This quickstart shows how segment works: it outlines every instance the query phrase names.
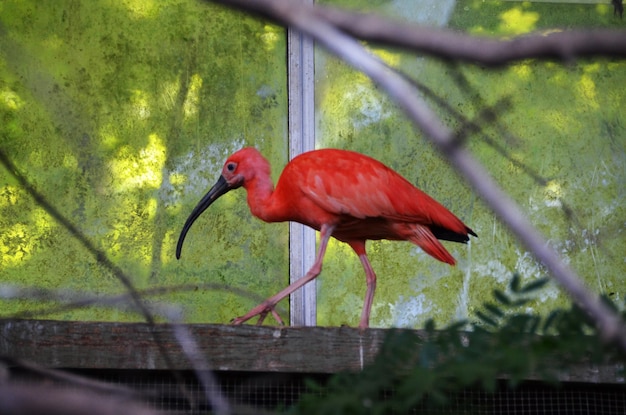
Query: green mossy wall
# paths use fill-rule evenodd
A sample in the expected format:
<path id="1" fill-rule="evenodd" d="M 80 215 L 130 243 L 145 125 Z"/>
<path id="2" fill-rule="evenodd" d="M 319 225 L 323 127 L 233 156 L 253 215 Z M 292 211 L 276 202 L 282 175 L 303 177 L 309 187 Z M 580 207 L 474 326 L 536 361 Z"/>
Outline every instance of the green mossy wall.
<path id="1" fill-rule="evenodd" d="M 200 218 L 188 234 L 180 262 L 174 258 L 175 243 L 187 215 L 217 177 L 225 156 L 244 145 L 255 145 L 272 161 L 275 179 L 287 160 L 285 30 L 251 17 L 205 3 L 183 1 L 49 2 L 7 0 L 0 4 L 0 145 L 29 180 L 142 288 L 188 284 L 190 288 L 150 299 L 182 304 L 187 321 L 225 323 L 286 285 L 288 279 L 287 224 L 265 224 L 250 216 L 243 191 L 229 193 Z M 453 67 L 429 58 L 367 46 L 379 56 L 429 87 L 466 118 L 476 118 L 485 104 L 493 106 L 499 118 L 483 135 L 468 136 L 468 145 L 506 190 L 523 206 L 532 220 L 593 290 L 624 298 L 626 152 L 626 86 L 626 63 L 603 59 L 572 64 L 523 62 L 492 72 L 472 65 Z M 446 244 L 459 262 L 455 269 L 435 261 L 408 243 L 378 242 L 369 244 L 369 254 L 380 279 L 372 315 L 372 326 L 420 326 L 430 317 L 441 323 L 468 316 L 516 271 L 529 281 L 545 273 L 395 107 L 365 77 L 318 50 L 316 91 L 318 147 L 343 147 L 370 154 L 394 168 L 452 210 L 480 235 L 470 245 Z M 0 169 L 0 283 L 103 294 L 122 293 L 124 287 L 23 191 L 4 169 Z M 367 1 L 367 10 L 487 36 L 505 36 L 575 27 L 624 27 L 607 4 L 560 4 L 499 1 L 422 1 Z M 366 287 L 360 263 L 347 246 L 332 242 L 318 286 L 318 324 L 323 325 L 357 324 Z M 139 316 L 100 307 L 49 315 L 62 319 L 127 321 Z M 531 307 L 541 311 L 566 303 L 566 297 L 551 285 Z M 2 301 L 2 316 L 43 306 L 49 303 Z M 456 118 L 440 107 L 441 118 L 458 129 Z M 364 9 L 361 1 L 340 4 Z M 236 290 L 244 290 L 259 298 L 243 296 Z"/>
<path id="2" fill-rule="evenodd" d="M 485 107 L 491 107 L 497 116 L 484 133 L 467 136 L 468 146 L 500 184 L 523 208 L 550 243 L 579 274 L 591 289 L 623 302 L 626 289 L 624 274 L 626 209 L 624 205 L 626 176 L 626 62 L 603 59 L 570 63 L 524 61 L 494 71 L 471 65 L 450 65 L 428 58 L 367 45 L 373 52 L 446 100 L 451 109 L 469 120 L 479 120 Z M 420 326 L 431 317 L 440 324 L 468 317 L 485 301 L 491 299 L 493 288 L 504 289 L 515 271 L 527 282 L 546 275 L 543 269 L 513 237 L 411 125 L 400 110 L 364 76 L 319 50 L 316 57 L 318 145 L 347 148 L 364 152 L 388 164 L 448 207 L 480 235 L 467 246 L 445 243 L 459 262 L 455 268 L 439 263 L 408 243 L 370 242 L 369 255 L 379 280 L 372 315 L 372 326 Z M 614 16 L 610 4 L 565 4 L 503 1 L 398 1 L 375 2 L 331 1 L 327 3 L 378 13 L 424 25 L 442 26 L 477 35 L 506 37 L 534 31 L 548 31 L 572 28 L 623 28 L 625 23 Z M 330 248 L 324 278 L 320 278 L 318 307 L 321 325 L 357 324 L 366 286 L 359 261 L 349 248 L 335 244 Z M 542 291 L 541 297 L 528 308 L 540 312 L 566 305 L 567 297 L 553 284 Z M 426 97 L 452 129 L 461 129 L 457 116 Z"/>
<path id="3" fill-rule="evenodd" d="M 284 29 L 213 5 L 187 1 L 137 1 L 118 2 L 98 1 L 5 1 L 0 4 L 0 145 L 39 191 L 132 278 L 138 288 L 191 284 L 191 288 L 156 298 L 183 305 L 188 321 L 226 322 L 258 301 L 228 291 L 229 286 L 256 293 L 278 290 L 288 279 L 287 225 L 264 226 L 248 214 L 243 193 L 228 195 L 214 210 L 214 215 L 195 224 L 188 236 L 181 261 L 175 261 L 174 246 L 187 214 L 218 177 L 224 158 L 243 145 L 257 145 L 277 166 L 286 162 L 286 51 Z M 103 294 L 124 293 L 123 286 L 20 188 L 3 169 L 0 174 L 0 283 Z M 136 320 L 137 315 L 92 308 L 47 317 L 86 320 Z M 3 315 L 34 308 L 32 302 L 13 301 L 2 304 Z M 207 289 L 202 283 L 218 284 L 227 290 Z"/>

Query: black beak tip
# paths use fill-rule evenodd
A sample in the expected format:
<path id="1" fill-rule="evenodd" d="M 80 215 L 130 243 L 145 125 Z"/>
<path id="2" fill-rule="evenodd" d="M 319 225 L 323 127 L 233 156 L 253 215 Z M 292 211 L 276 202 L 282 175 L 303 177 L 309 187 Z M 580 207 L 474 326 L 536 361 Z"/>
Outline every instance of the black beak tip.
<path id="1" fill-rule="evenodd" d="M 182 250 L 182 243 L 179 242 L 176 248 L 176 259 L 179 260 L 181 256 Z"/>
<path id="2" fill-rule="evenodd" d="M 176 260 L 180 259 L 184 238 L 194 222 L 201 214 L 205 210 L 218 198 L 232 189 L 223 176 L 221 176 L 216 183 L 208 192 L 196 206 L 191 213 L 184 225 L 178 240 L 176 248 Z"/>

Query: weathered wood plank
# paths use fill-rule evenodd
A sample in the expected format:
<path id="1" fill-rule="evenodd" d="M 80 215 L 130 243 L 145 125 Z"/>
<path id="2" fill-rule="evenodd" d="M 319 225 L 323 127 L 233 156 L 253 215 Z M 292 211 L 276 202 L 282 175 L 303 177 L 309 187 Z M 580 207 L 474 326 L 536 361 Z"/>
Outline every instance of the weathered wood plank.
<path id="1" fill-rule="evenodd" d="M 190 365 L 175 337 L 171 326 L 163 324 L 152 327 L 142 323 L 103 323 L 31 320 L 0 320 L 0 354 L 30 361 L 49 367 L 141 369 L 169 369 L 155 341 L 156 337 L 169 356 L 174 369 L 191 369 Z M 206 325 L 185 325 L 196 342 L 212 369 L 220 370 L 331 373 L 343 370 L 357 370 L 373 359 L 383 339 L 385 330 L 375 329 L 362 332 L 351 328 L 289 328 L 244 326 Z"/>
<path id="2" fill-rule="evenodd" d="M 42 366 L 55 368 L 98 369 L 170 369 L 187 370 L 192 368 L 175 336 L 172 325 L 160 324 L 152 327 L 144 323 L 116 323 L 37 320 L 0 320 L 0 355 L 28 361 Z M 345 327 L 268 327 L 197 324 L 183 326 L 195 340 L 200 352 L 207 359 L 208 369 L 224 371 L 246 371 L 300 373 L 334 373 L 347 370 L 358 370 L 373 360 L 389 330 L 381 329 L 370 329 L 362 332 L 358 329 Z M 564 381 L 603 383 L 625 383 L 617 377 L 615 367 L 610 365 L 599 367 L 582 362 L 559 376 Z M 172 363 L 169 368 L 155 340 L 159 342 Z"/>

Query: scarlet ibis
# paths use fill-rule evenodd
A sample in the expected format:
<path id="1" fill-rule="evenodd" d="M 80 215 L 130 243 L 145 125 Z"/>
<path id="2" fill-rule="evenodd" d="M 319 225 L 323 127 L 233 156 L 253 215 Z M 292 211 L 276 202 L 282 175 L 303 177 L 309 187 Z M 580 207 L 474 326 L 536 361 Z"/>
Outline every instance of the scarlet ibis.
<path id="1" fill-rule="evenodd" d="M 176 258 L 180 258 L 184 238 L 195 220 L 219 197 L 231 190 L 243 187 L 247 190 L 247 202 L 253 215 L 266 222 L 296 221 L 320 231 L 319 248 L 313 265 L 306 275 L 257 306 L 244 315 L 233 320 L 232 324 L 240 324 L 258 315 L 260 325 L 270 311 L 281 325 L 281 317 L 273 310 L 276 304 L 294 291 L 320 275 L 327 244 L 331 236 L 351 246 L 359 258 L 365 271 L 367 288 L 359 325 L 361 329 L 369 327 L 370 313 L 376 285 L 376 276 L 366 255 L 366 240 L 408 240 L 438 260 L 453 265 L 456 261 L 437 239 L 466 243 L 475 233 L 451 212 L 400 175 L 377 160 L 356 152 L 334 149 L 321 149 L 304 153 L 296 157 L 286 165 L 275 188 L 270 176 L 270 163 L 254 148 L 247 147 L 235 152 L 226 160 L 218 180 L 193 210 L 183 226 L 176 248 Z"/>

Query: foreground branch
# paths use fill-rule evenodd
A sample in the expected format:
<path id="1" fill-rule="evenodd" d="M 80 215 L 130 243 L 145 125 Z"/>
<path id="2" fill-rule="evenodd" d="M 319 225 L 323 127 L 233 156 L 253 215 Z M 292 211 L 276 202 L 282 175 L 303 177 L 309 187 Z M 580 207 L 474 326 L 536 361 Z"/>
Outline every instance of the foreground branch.
<path id="1" fill-rule="evenodd" d="M 361 40 L 402 48 L 444 59 L 469 62 L 489 66 L 499 66 L 527 59 L 553 59 L 571 61 L 578 58 L 603 56 L 626 57 L 626 30 L 580 30 L 552 31 L 548 33 L 536 33 L 504 40 L 468 35 L 450 30 L 432 27 L 420 27 L 396 20 L 369 14 L 356 13 L 320 5 L 297 4 L 298 12 L 331 25 L 345 33 Z M 287 24 L 293 1 L 267 0 L 256 1 L 240 0 L 215 0 L 215 2 L 244 9 Z"/>
<path id="2" fill-rule="evenodd" d="M 174 368 L 170 352 L 164 348 L 163 343 L 155 329 L 156 322 L 155 317 L 150 309 L 144 302 L 139 292 L 128 275 L 110 260 L 104 251 L 97 248 L 77 227 L 49 202 L 38 190 L 34 188 L 24 175 L 19 171 L 4 151 L 0 147 L 0 162 L 7 170 L 45 211 L 56 220 L 102 265 L 110 271 L 123 285 L 127 291 L 130 302 L 144 318 L 151 328 L 153 339 L 161 355 L 169 368 Z M 187 399 L 191 406 L 195 408 L 195 399 L 186 388 L 181 375 L 178 371 L 172 370 L 178 386 L 181 392 Z M 216 404 L 216 413 L 220 415 L 228 415 L 230 411 L 225 400 L 219 399 Z M 208 385 L 205 381 L 213 379 L 207 374 L 197 372 L 198 378 L 203 385 Z M 213 402 L 214 394 L 207 386 L 205 392 L 210 402 Z M 190 350 L 190 346 L 181 344 L 184 353 Z M 195 361 L 199 357 L 190 355 L 190 360 Z M 193 338 L 188 338 L 187 342 L 193 342 Z M 179 323 L 173 324 L 180 327 Z M 4 413 L 1 409 L 0 413 Z"/>
<path id="3" fill-rule="evenodd" d="M 315 7 L 317 15 L 344 31 L 360 39 L 410 50 L 449 60 L 465 61 L 490 66 L 498 66 L 533 58 L 570 61 L 574 59 L 593 56 L 611 56 L 626 57 L 626 31 L 603 30 L 585 31 L 560 31 L 547 34 L 537 33 L 506 40 L 501 40 L 472 36 L 448 30 L 431 27 L 418 27 L 400 22 L 373 16 L 346 12 L 328 8 Z"/>
<path id="4" fill-rule="evenodd" d="M 574 272 L 564 263 L 539 232 L 534 228 L 521 209 L 497 184 L 477 160 L 455 140 L 453 132 L 442 123 L 436 115 L 419 96 L 412 85 L 400 76 L 391 71 L 379 60 L 367 52 L 358 41 L 348 36 L 330 21 L 322 17 L 316 8 L 296 2 L 279 0 L 217 0 L 217 2 L 262 14 L 287 25 L 295 27 L 311 37 L 321 45 L 367 75 L 390 95 L 424 134 L 447 158 L 460 175 L 468 181 L 477 193 L 500 219 L 504 223 L 512 230 L 517 237 L 539 262 L 543 264 L 566 291 L 590 316 L 596 324 L 604 340 L 616 342 L 626 351 L 626 332 L 619 317 L 588 290 Z M 579 55 L 570 50 L 572 56 Z"/>

